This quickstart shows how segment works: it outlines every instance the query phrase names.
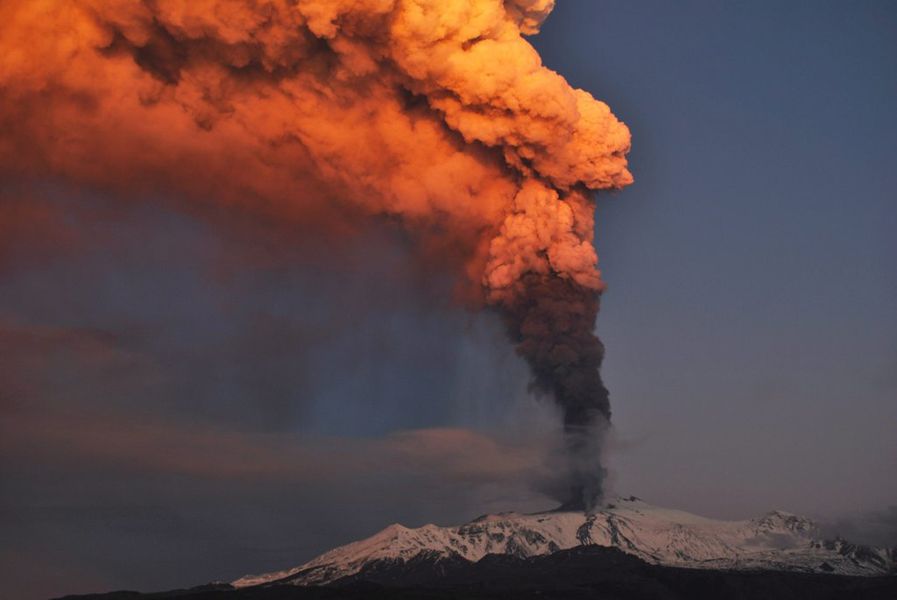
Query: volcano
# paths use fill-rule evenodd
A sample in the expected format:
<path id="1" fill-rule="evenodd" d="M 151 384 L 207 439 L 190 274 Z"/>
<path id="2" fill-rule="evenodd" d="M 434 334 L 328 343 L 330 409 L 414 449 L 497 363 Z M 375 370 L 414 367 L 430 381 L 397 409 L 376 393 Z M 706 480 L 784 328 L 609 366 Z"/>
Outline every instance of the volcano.
<path id="1" fill-rule="evenodd" d="M 682 511 L 653 506 L 635 497 L 614 499 L 593 513 L 558 511 L 530 514 L 506 513 L 483 516 L 458 527 L 423 526 L 411 529 L 395 523 L 367 539 L 339 547 L 293 569 L 260 575 L 248 575 L 231 583 L 236 589 L 275 583 L 307 586 L 342 584 L 355 581 L 386 580 L 397 584 L 424 565 L 430 565 L 435 573 L 451 570 L 454 565 L 479 562 L 490 556 L 501 555 L 525 559 L 588 546 L 612 547 L 654 565 L 730 571 L 777 571 L 864 576 L 886 575 L 897 572 L 897 550 L 857 545 L 839 539 L 825 540 L 813 520 L 778 510 L 753 519 L 741 521 L 712 520 Z"/>
<path id="2" fill-rule="evenodd" d="M 294 568 L 260 575 L 247 575 L 229 583 L 214 583 L 190 589 L 144 595 L 128 591 L 66 598 L 114 600 L 166 599 L 193 600 L 531 600 L 559 599 L 570 600 L 718 600 L 725 597 L 746 600 L 841 600 L 888 600 L 897 597 L 897 549 L 878 548 L 823 537 L 819 526 L 808 518 L 777 510 L 750 520 L 728 521 L 705 518 L 679 510 L 657 507 L 631 496 L 612 500 L 591 512 L 560 510 L 528 514 L 513 512 L 482 516 L 462 526 L 444 527 L 430 524 L 411 529 L 395 523 L 366 539 L 339 547 Z"/>

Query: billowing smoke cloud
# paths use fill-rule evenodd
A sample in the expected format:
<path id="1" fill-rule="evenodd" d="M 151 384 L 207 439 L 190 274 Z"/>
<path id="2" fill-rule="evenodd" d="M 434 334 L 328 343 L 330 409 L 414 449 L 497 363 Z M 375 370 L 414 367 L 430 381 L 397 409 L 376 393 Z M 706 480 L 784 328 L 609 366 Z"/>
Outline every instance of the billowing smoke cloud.
<path id="1" fill-rule="evenodd" d="M 625 166 L 630 134 L 606 106 L 544 66 L 524 35 L 536 34 L 554 0 L 146 0 L 12 0 L 0 8 L 0 175 L 31 183 L 50 178 L 110 190 L 130 199 L 160 193 L 181 199 L 189 210 L 213 216 L 219 206 L 236 207 L 262 217 L 338 232 L 352 216 L 386 216 L 400 222 L 416 241 L 422 257 L 435 258 L 459 274 L 465 296 L 501 312 L 519 352 L 532 367 L 535 388 L 552 396 L 563 410 L 570 454 L 570 477 L 562 493 L 569 506 L 589 508 L 600 496 L 601 472 L 595 439 L 610 415 L 607 393 L 598 373 L 603 348 L 592 332 L 602 286 L 595 253 L 592 190 L 618 189 L 633 181 Z"/>

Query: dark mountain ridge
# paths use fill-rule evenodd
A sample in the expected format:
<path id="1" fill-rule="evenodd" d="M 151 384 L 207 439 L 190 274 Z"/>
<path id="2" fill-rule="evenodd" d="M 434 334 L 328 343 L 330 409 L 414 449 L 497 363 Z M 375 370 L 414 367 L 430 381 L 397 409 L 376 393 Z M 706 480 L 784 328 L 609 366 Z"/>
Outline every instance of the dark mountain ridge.
<path id="1" fill-rule="evenodd" d="M 746 600 L 893 600 L 897 597 L 897 576 L 865 577 L 774 571 L 740 571 L 680 568 L 653 565 L 613 547 L 581 546 L 545 555 L 527 557 L 491 554 L 476 562 L 440 556 L 419 556 L 409 561 L 384 560 L 371 563 L 359 572 L 324 587 L 304 587 L 276 581 L 257 586 L 238 588 L 225 584 L 151 594 L 124 591 L 93 595 L 67 596 L 66 600 L 269 600 L 409 600 L 413 599 L 532 600 L 712 600 L 731 599 Z"/>

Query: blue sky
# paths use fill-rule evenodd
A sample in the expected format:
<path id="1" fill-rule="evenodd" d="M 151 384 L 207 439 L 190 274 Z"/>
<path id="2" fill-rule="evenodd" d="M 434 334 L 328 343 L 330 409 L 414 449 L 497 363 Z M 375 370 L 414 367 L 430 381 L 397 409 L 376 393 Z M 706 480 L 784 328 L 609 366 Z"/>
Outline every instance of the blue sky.
<path id="1" fill-rule="evenodd" d="M 637 183 L 619 194 L 599 200 L 597 242 L 603 273 L 609 284 L 597 328 L 608 349 L 604 372 L 612 392 L 618 433 L 636 447 L 619 455 L 618 485 L 709 512 L 741 511 L 765 503 L 821 511 L 892 502 L 896 496 L 897 438 L 891 432 L 897 419 L 897 268 L 897 172 L 892 166 L 897 146 L 897 78 L 897 10 L 886 2 L 719 3 L 715 2 L 576 2 L 561 2 L 535 43 L 546 63 L 609 104 L 633 131 L 632 169 Z"/>

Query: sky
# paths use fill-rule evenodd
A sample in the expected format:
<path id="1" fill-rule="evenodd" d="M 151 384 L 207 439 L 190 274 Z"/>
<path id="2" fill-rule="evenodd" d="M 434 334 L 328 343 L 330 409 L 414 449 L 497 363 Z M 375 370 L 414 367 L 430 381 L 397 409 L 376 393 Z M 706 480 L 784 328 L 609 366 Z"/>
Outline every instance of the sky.
<path id="1" fill-rule="evenodd" d="M 59 244 L 66 250 L 34 255 L 19 238 L 8 241 L 0 279 L 0 578 L 22 599 L 120 588 L 158 590 L 293 566 L 326 549 L 373 533 L 393 522 L 454 524 L 494 510 L 550 508 L 540 486 L 556 414 L 527 392 L 527 368 L 508 346 L 495 315 L 461 310 L 451 303 L 450 284 L 420 272 L 408 240 L 384 223 L 340 247 L 309 234 L 300 244 L 199 219 L 160 201 L 119 207 L 112 196 L 47 181 L 43 193 L 78 235 Z M 897 283 L 897 172 L 891 167 L 897 148 L 897 8 L 890 2 L 604 2 L 562 0 L 533 42 L 547 65 L 609 105 L 633 132 L 632 187 L 598 196 L 596 242 L 606 289 L 597 328 L 607 350 L 603 373 L 611 394 L 614 428 L 606 450 L 613 492 L 714 517 L 747 518 L 776 508 L 836 521 L 878 514 L 897 504 L 897 313 L 893 310 Z"/>
<path id="2" fill-rule="evenodd" d="M 609 3 L 561 2 L 536 43 L 544 59 L 572 81 L 607 100 L 634 132 L 631 162 L 637 184 L 598 204 L 597 246 L 608 287 L 597 329 L 608 349 L 604 372 L 613 393 L 617 431 L 634 447 L 617 457 L 619 486 L 720 517 L 760 509 L 762 504 L 820 513 L 894 502 L 897 459 L 897 313 L 893 310 L 897 276 L 893 263 L 897 255 L 897 175 L 889 165 L 897 145 L 897 119 L 890 108 L 897 97 L 897 82 L 889 75 L 897 64 L 897 11 L 886 2 L 710 3 Z"/>

